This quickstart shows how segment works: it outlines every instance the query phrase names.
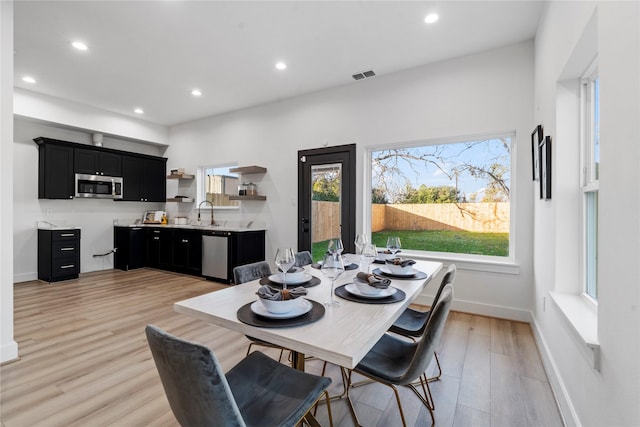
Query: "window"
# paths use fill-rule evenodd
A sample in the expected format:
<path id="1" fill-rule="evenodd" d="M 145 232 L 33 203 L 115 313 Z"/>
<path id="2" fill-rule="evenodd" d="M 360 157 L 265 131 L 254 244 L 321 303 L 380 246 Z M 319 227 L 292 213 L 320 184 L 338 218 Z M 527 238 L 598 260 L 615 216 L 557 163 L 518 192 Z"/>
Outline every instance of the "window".
<path id="1" fill-rule="evenodd" d="M 238 208 L 239 202 L 234 200 L 230 200 L 229 196 L 238 194 L 238 186 L 240 182 L 238 174 L 232 173 L 229 170 L 237 165 L 221 165 L 207 166 L 198 168 L 197 185 L 198 205 L 206 201 L 210 202 L 218 209 L 233 209 Z M 209 206 L 209 204 L 201 206 L 204 208 Z"/>
<path id="2" fill-rule="evenodd" d="M 373 244 L 385 248 L 388 236 L 400 236 L 402 250 L 462 254 L 478 256 L 509 257 L 511 253 L 510 223 L 511 177 L 511 147 L 514 134 L 507 134 L 484 137 L 433 142 L 425 141 L 418 144 L 379 148 L 371 150 L 371 227 Z"/>
<path id="3" fill-rule="evenodd" d="M 598 286 L 597 280 L 598 242 L 598 201 L 599 179 L 599 126 L 600 122 L 599 93 L 599 79 L 595 62 L 589 68 L 582 79 L 581 101 L 582 105 L 582 172 L 583 214 L 583 256 L 582 269 L 584 293 L 597 302 Z"/>

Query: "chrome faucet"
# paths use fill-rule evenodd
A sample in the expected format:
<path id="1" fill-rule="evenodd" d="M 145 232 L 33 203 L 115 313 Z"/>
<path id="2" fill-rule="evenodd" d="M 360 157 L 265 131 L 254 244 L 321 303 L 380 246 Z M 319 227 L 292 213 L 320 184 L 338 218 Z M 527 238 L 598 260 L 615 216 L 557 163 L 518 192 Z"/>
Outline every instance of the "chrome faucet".
<path id="1" fill-rule="evenodd" d="M 207 200 L 203 200 L 198 206 L 198 213 L 197 220 L 200 221 L 201 219 L 200 207 L 201 207 L 203 203 L 209 203 L 211 206 L 211 225 L 215 225 L 214 216 L 214 206 L 211 201 Z"/>

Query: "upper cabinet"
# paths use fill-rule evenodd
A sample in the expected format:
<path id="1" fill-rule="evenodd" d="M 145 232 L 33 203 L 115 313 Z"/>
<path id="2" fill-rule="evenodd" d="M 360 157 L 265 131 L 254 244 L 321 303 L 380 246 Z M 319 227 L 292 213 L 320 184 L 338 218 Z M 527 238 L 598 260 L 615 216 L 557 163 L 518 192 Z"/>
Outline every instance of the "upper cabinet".
<path id="1" fill-rule="evenodd" d="M 39 138 L 35 140 L 39 147 L 39 164 L 38 187 L 38 199 L 72 199 L 75 193 L 74 189 L 75 181 L 73 168 L 74 156 L 74 150 L 72 146 L 62 144 L 46 143 Z"/>
<path id="2" fill-rule="evenodd" d="M 229 196 L 229 200 L 255 200 L 262 201 L 266 200 L 266 196 L 258 194 L 257 185 L 251 182 L 247 183 L 240 184 L 243 188 L 238 195 Z M 259 166 L 245 166 L 241 167 L 237 167 L 229 169 L 230 173 L 235 173 L 241 176 L 241 180 L 244 175 L 262 175 L 268 172 L 266 168 Z"/>
<path id="3" fill-rule="evenodd" d="M 123 155 L 122 158 L 123 194 L 123 201 L 164 202 L 166 198 L 166 158 L 154 158 L 131 155 Z"/>
<path id="4" fill-rule="evenodd" d="M 123 200 L 154 202 L 164 202 L 166 197 L 166 158 L 145 155 L 52 139 L 40 137 L 33 140 L 39 145 L 38 198 L 43 199 L 72 199 L 75 195 L 75 173 L 82 174 L 123 177 Z"/>
<path id="5" fill-rule="evenodd" d="M 92 149 L 76 148 L 74 152 L 75 159 L 74 157 L 75 172 L 85 174 L 122 177 L 122 156 L 119 154 Z"/>

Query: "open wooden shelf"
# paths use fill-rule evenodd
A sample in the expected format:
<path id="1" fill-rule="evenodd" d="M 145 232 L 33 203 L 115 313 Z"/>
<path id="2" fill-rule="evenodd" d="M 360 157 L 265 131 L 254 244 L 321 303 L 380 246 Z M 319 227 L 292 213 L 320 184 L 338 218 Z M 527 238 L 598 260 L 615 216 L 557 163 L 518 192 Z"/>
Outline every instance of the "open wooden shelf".
<path id="1" fill-rule="evenodd" d="M 174 174 L 170 175 L 167 175 L 167 179 L 175 179 L 188 180 L 192 180 L 196 177 L 192 174 Z"/>
<path id="2" fill-rule="evenodd" d="M 262 195 L 239 195 L 235 196 L 233 195 L 229 195 L 229 200 L 251 200 L 264 201 L 266 200 L 266 196 Z"/>
<path id="3" fill-rule="evenodd" d="M 170 202 L 187 203 L 194 202 L 194 199 L 192 198 L 167 198 L 166 202 Z"/>
<path id="4" fill-rule="evenodd" d="M 243 166 L 245 167 L 239 167 L 231 168 L 228 170 L 232 173 L 245 174 L 257 174 L 266 173 L 267 169 L 263 167 L 257 166 Z"/>

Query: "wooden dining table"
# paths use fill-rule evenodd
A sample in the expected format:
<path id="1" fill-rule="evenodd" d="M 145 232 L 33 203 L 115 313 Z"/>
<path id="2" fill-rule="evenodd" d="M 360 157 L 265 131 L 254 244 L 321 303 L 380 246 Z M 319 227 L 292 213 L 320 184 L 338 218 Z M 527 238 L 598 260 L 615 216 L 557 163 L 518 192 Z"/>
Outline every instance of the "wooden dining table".
<path id="1" fill-rule="evenodd" d="M 426 273 L 426 278 L 395 279 L 391 277 L 391 285 L 407 294 L 403 300 L 391 303 L 375 304 L 351 301 L 335 296 L 340 303 L 338 307 L 331 306 L 325 307 L 324 315 L 314 322 L 298 326 L 286 327 L 256 327 L 238 320 L 238 309 L 258 299 L 256 292 L 260 286 L 259 280 L 237 285 L 174 303 L 175 311 L 198 319 L 211 324 L 220 326 L 292 350 L 292 363 L 295 368 L 304 370 L 304 356 L 311 356 L 347 368 L 354 368 L 401 314 L 422 291 L 443 266 L 438 262 L 418 260 L 414 266 L 416 270 Z M 307 265 L 304 270 L 322 281 L 319 285 L 306 288 L 309 293 L 304 297 L 321 304 L 329 299 L 331 283 L 320 270 Z M 336 281 L 335 287 L 352 282 L 359 269 L 345 271 Z M 378 264 L 371 264 L 372 270 L 382 266 Z M 358 258 L 353 255 L 347 255 L 354 259 Z"/>

